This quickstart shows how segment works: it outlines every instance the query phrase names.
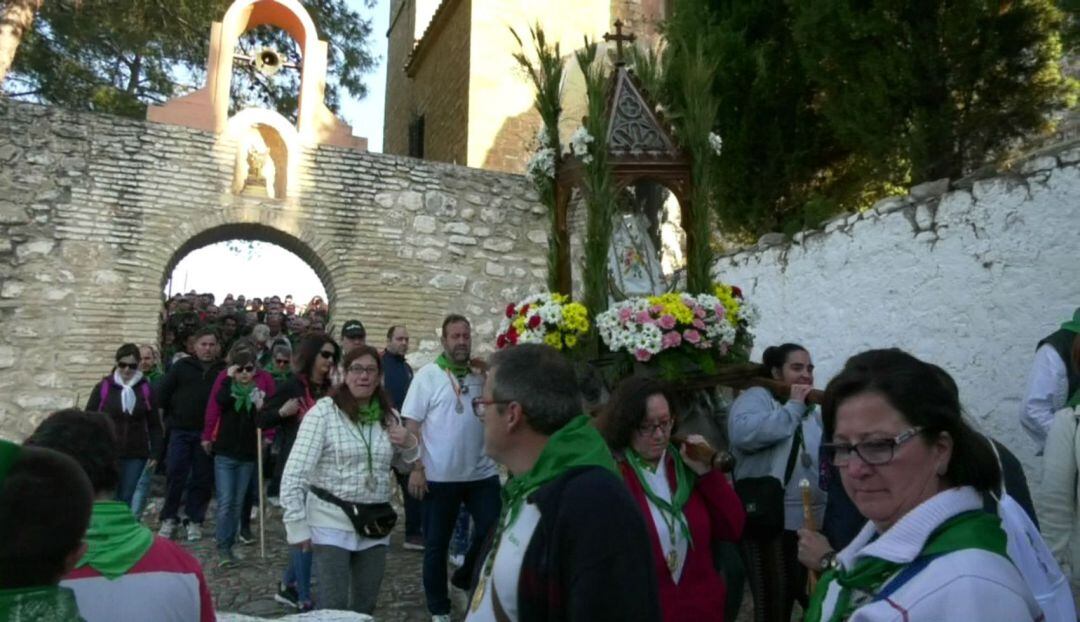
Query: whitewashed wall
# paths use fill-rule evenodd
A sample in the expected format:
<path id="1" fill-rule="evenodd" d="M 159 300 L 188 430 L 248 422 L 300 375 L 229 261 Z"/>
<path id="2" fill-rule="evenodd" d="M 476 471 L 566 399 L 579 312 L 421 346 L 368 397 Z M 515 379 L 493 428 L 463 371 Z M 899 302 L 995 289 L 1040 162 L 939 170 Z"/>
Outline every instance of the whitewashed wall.
<path id="1" fill-rule="evenodd" d="M 950 185 L 946 180 L 914 187 L 908 196 L 885 199 L 865 213 L 834 219 L 821 230 L 798 233 L 790 242 L 770 233 L 756 247 L 720 258 L 715 267 L 718 278 L 741 287 L 761 310 L 754 356 L 767 346 L 793 340 L 809 348 L 817 366 L 816 384 L 822 388 L 851 355 L 870 348 L 900 347 L 949 371 L 960 385 L 963 404 L 975 421 L 1018 454 L 1034 483 L 1040 476 L 1034 445 L 1019 425 L 1018 412 L 1036 342 L 1059 326 L 1080 303 L 1080 142 L 1048 155 L 1044 154 L 1016 165 L 1010 172 L 977 181 L 965 180 Z"/>

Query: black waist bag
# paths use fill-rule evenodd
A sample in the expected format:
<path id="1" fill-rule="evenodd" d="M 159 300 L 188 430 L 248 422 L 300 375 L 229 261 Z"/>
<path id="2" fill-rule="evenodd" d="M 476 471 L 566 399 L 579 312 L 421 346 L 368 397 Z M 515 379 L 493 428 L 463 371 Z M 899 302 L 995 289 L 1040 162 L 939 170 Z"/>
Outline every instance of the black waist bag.
<path id="1" fill-rule="evenodd" d="M 746 515 L 744 533 L 747 538 L 758 540 L 770 539 L 780 534 L 784 528 L 785 509 L 784 504 L 785 488 L 792 475 L 798 450 L 802 442 L 801 423 L 796 429 L 788 458 L 783 482 L 771 476 L 745 478 L 735 481 L 734 489 L 743 504 Z"/>
<path id="2" fill-rule="evenodd" d="M 309 489 L 316 497 L 341 508 L 352 523 L 358 535 L 368 538 L 382 538 L 388 536 L 396 525 L 397 515 L 390 503 L 367 504 L 344 501 L 326 490 L 312 485 Z"/>

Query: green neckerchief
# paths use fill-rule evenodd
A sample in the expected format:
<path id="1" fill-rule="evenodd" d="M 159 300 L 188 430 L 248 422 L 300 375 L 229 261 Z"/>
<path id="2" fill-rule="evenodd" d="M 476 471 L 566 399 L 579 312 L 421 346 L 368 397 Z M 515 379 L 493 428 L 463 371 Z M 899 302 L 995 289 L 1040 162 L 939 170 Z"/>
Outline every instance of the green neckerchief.
<path id="1" fill-rule="evenodd" d="M 380 421 L 382 417 L 382 409 L 378 399 L 371 399 L 367 406 L 360 407 L 358 411 L 358 422 L 361 424 L 371 424 Z"/>
<path id="2" fill-rule="evenodd" d="M 853 591 L 874 594 L 892 577 L 906 565 L 872 557 L 862 557 L 850 571 L 842 568 L 828 571 L 822 576 L 810 601 L 804 622 L 822 622 L 822 606 L 830 584 L 835 581 L 841 588 L 833 613 L 827 622 L 840 622 L 849 618 L 857 607 L 852 604 Z M 981 549 L 1007 558 L 1006 536 L 1000 525 L 1000 518 L 978 509 L 957 515 L 943 524 L 931 534 L 919 556 L 940 555 L 964 549 Z"/>
<path id="3" fill-rule="evenodd" d="M 243 385 L 237 382 L 233 381 L 230 388 L 231 394 L 235 401 L 235 412 L 250 411 L 254 410 L 254 404 L 251 396 L 255 387 L 254 383 Z"/>
<path id="4" fill-rule="evenodd" d="M 450 371 L 456 378 L 461 379 L 468 375 L 469 371 L 469 368 L 468 364 L 460 364 L 454 363 L 448 359 L 445 353 L 441 353 L 435 362 L 441 369 Z"/>
<path id="5" fill-rule="evenodd" d="M 160 367 L 154 366 L 150 371 L 145 374 L 147 378 L 150 382 L 155 382 L 164 376 L 164 372 L 162 371 Z"/>
<path id="6" fill-rule="evenodd" d="M 21 446 L 12 442 L 0 439 L 0 489 L 2 489 L 3 482 L 11 468 L 18 459 L 21 452 Z"/>
<path id="7" fill-rule="evenodd" d="M 275 381 L 275 385 L 279 387 L 289 380 L 291 376 L 291 370 L 287 369 L 282 371 L 277 370 L 276 365 L 272 364 L 263 368 L 269 373 Z"/>
<path id="8" fill-rule="evenodd" d="M 149 529 L 137 521 L 126 503 L 119 501 L 100 501 L 94 503 L 89 526 L 85 538 L 88 548 L 86 554 L 75 566 L 80 568 L 88 565 L 108 579 L 113 580 L 125 574 L 146 554 L 153 542 L 153 534 Z"/>
<path id="9" fill-rule="evenodd" d="M 571 468 L 583 466 L 600 466 L 618 475 L 619 471 L 608 447 L 598 431 L 592 426 L 590 417 L 579 415 L 562 428 L 551 435 L 532 469 L 508 481 L 502 491 L 504 517 L 509 517 L 505 522 L 507 526 L 514 523 L 527 495 Z"/>
<path id="10" fill-rule="evenodd" d="M 688 543 L 692 548 L 692 538 L 683 508 L 689 498 L 695 483 L 695 477 L 683 460 L 678 450 L 670 444 L 667 451 L 673 456 L 676 479 L 676 487 L 672 494 L 671 503 L 655 494 L 643 473 L 643 469 L 654 470 L 630 447 L 625 453 L 628 463 L 635 473 L 647 497 L 658 509 L 660 513 L 672 521 L 678 523 Z"/>
<path id="11" fill-rule="evenodd" d="M 1078 389 L 1071 397 L 1068 401 L 1066 405 L 1068 407 L 1073 407 L 1080 406 L 1080 389 Z"/>
<path id="12" fill-rule="evenodd" d="M 74 593 L 71 589 L 57 586 L 41 586 L 36 587 L 0 590 L 0 619 L 10 622 L 85 622 L 79 613 Z"/>

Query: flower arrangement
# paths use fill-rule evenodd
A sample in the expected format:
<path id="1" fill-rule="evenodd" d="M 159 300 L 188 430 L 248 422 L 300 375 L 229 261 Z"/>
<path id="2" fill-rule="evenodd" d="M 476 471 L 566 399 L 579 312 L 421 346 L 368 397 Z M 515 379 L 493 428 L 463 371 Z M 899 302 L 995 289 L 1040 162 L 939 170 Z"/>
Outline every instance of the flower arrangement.
<path id="1" fill-rule="evenodd" d="M 590 328 L 587 311 L 581 303 L 570 302 L 567 296 L 553 293 L 542 293 L 530 296 L 516 304 L 508 304 L 496 340 L 496 347 L 500 349 L 521 343 L 543 343 L 560 350 L 569 350 L 575 348 Z"/>
<path id="2" fill-rule="evenodd" d="M 530 158 L 526 166 L 526 172 L 537 184 L 552 180 L 555 175 L 557 149 L 550 143 L 546 128 L 542 126 L 538 131 L 536 138 L 537 148 Z"/>
<path id="3" fill-rule="evenodd" d="M 633 298 L 617 303 L 596 318 L 596 326 L 601 338 L 612 352 L 625 352 L 641 363 L 657 362 L 669 376 L 678 372 L 681 359 L 708 373 L 714 372 L 717 361 L 728 359 L 740 360 L 747 358 L 752 340 L 749 329 L 756 318 L 754 307 L 745 301 L 737 288 L 717 283 L 712 294 L 669 293 L 658 296 Z"/>

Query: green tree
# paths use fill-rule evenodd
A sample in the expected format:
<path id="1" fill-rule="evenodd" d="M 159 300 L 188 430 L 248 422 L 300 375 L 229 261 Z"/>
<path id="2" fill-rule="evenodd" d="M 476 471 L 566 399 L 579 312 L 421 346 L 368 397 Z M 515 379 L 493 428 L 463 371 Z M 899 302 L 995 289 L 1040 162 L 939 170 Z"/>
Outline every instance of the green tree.
<path id="1" fill-rule="evenodd" d="M 232 0 L 81 0 L 50 0 L 42 5 L 30 31 L 24 35 L 4 90 L 13 97 L 136 117 L 144 116 L 147 104 L 159 103 L 198 87 L 204 79 L 211 23 L 222 18 Z M 363 76 L 374 67 L 374 58 L 368 46 L 371 35 L 371 21 L 350 8 L 346 0 L 311 0 L 304 3 L 319 31 L 319 36 L 330 41 L 327 104 L 336 110 L 342 92 L 360 98 L 367 94 Z M 289 118 L 295 118 L 299 72 L 285 70 L 270 79 L 244 64 L 239 64 L 233 92 L 233 106 L 270 105 Z M 290 62 L 299 63 L 299 49 L 284 31 L 262 27 L 250 31 L 241 41 L 240 50 L 249 54 L 265 46 L 275 48 Z M 369 9 L 375 0 L 364 0 Z"/>
<path id="2" fill-rule="evenodd" d="M 1044 127 L 1049 112 L 1068 104 L 1071 87 L 1060 71 L 1062 15 L 1052 0 L 788 0 L 793 19 L 793 37 L 807 75 L 821 95 L 815 100 L 843 145 L 864 158 L 878 175 L 909 179 L 913 183 L 945 177 L 957 178 L 1020 138 Z"/>
<path id="3" fill-rule="evenodd" d="M 665 33 L 675 52 L 665 54 L 662 99 L 671 105 L 676 127 L 688 99 L 679 80 L 681 58 L 698 45 L 704 46 L 704 54 L 716 63 L 711 99 L 717 107 L 713 129 L 723 140 L 722 153 L 710 172 L 714 176 L 712 204 L 724 234 L 751 236 L 768 231 L 801 229 L 849 206 L 851 192 L 844 190 L 835 198 L 829 193 L 840 188 L 854 169 L 850 164 L 850 153 L 836 144 L 827 119 L 818 112 L 816 93 L 800 63 L 791 34 L 791 16 L 785 0 L 677 0 Z"/>

